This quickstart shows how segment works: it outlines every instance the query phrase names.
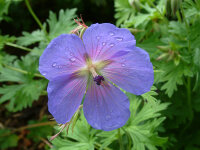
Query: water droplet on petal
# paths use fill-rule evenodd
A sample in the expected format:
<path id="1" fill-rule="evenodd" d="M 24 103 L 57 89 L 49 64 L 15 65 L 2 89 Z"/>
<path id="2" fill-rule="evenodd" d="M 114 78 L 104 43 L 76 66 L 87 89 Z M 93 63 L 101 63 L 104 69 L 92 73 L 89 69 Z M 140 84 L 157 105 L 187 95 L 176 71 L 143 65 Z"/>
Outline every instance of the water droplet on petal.
<path id="1" fill-rule="evenodd" d="M 71 62 L 75 62 L 75 58 L 73 57 L 71 57 L 70 60 Z"/>
<path id="2" fill-rule="evenodd" d="M 113 32 L 109 32 L 109 35 L 112 36 L 115 34 Z"/>
<path id="3" fill-rule="evenodd" d="M 110 115 L 107 115 L 106 118 L 107 122 L 111 117 Z"/>
<path id="4" fill-rule="evenodd" d="M 59 65 L 58 68 L 61 69 L 62 67 L 63 66 Z"/>
<path id="5" fill-rule="evenodd" d="M 42 72 L 42 74 L 44 77 L 47 73 L 46 72 Z"/>
<path id="6" fill-rule="evenodd" d="M 99 40 L 100 38 L 100 36 L 96 36 L 96 39 Z"/>
<path id="7" fill-rule="evenodd" d="M 49 87 L 47 89 L 48 92 L 52 92 L 53 89 Z"/>
<path id="8" fill-rule="evenodd" d="M 118 41 L 122 41 L 124 39 L 121 37 L 116 37 L 117 42 Z"/>
<path id="9" fill-rule="evenodd" d="M 112 47 L 116 44 L 112 43 L 111 42 L 110 47 Z"/>
<path id="10" fill-rule="evenodd" d="M 53 45 L 55 48 L 57 45 L 56 41 Z"/>
<path id="11" fill-rule="evenodd" d="M 129 72 L 129 70 L 127 69 L 124 71 Z"/>
<path id="12" fill-rule="evenodd" d="M 125 64 L 123 63 L 120 65 L 123 67 L 125 67 Z"/>
<path id="13" fill-rule="evenodd" d="M 70 55 L 73 56 L 73 54 L 74 53 L 70 52 Z"/>
<path id="14" fill-rule="evenodd" d="M 97 50 L 98 55 L 101 51 L 102 50 Z"/>
<path id="15" fill-rule="evenodd" d="M 106 45 L 106 42 L 103 42 L 102 44 L 103 46 Z"/>
<path id="16" fill-rule="evenodd" d="M 55 67 L 57 64 L 55 61 L 52 65 L 52 67 Z"/>

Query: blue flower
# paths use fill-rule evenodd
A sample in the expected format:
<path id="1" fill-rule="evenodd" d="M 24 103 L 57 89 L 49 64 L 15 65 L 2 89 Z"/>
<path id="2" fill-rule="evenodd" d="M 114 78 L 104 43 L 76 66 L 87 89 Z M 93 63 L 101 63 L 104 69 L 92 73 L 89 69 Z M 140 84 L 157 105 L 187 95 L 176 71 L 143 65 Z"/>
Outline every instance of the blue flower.
<path id="1" fill-rule="evenodd" d="M 86 93 L 83 105 L 83 112 L 89 124 L 94 128 L 109 131 L 122 127 L 126 122 L 130 116 L 129 101 L 127 97 L 119 88 L 121 88 L 128 92 L 139 95 L 149 91 L 153 83 L 154 77 L 152 64 L 150 61 L 148 53 L 140 48 L 136 47 L 136 41 L 133 35 L 126 29 L 121 29 L 109 23 L 104 23 L 102 24 L 94 24 L 87 28 L 81 40 L 76 34 L 63 34 L 52 40 L 40 58 L 39 65 L 39 70 L 49 81 L 47 90 L 48 94 L 48 109 L 58 123 L 63 124 L 69 122 L 81 103 L 84 95 Z M 118 87 L 114 86 L 113 83 L 117 85 Z"/>

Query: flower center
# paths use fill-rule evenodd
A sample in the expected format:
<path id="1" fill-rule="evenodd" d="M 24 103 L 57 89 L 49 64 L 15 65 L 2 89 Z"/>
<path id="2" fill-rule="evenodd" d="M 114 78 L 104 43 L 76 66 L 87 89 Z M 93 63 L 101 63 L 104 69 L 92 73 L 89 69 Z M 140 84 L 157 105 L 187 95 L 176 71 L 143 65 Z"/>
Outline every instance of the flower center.
<path id="1" fill-rule="evenodd" d="M 101 85 L 101 82 L 104 81 L 104 77 L 99 75 L 98 75 L 92 79 L 96 82 L 97 85 Z"/>
<path id="2" fill-rule="evenodd" d="M 101 85 L 102 83 L 103 80 L 104 82 L 104 77 L 100 75 L 97 74 L 94 68 L 95 67 L 91 67 L 90 69 L 89 67 L 89 71 L 92 73 L 93 79 L 96 83 L 97 85 Z"/>
<path id="3" fill-rule="evenodd" d="M 104 85 L 101 83 L 105 80 L 104 78 L 100 73 L 99 75 L 99 71 L 105 67 L 112 62 L 107 60 L 95 62 L 91 61 L 93 60 L 87 55 L 89 54 L 85 54 L 84 57 L 87 65 L 86 70 L 90 72 L 91 73 L 93 77 L 93 81 L 96 82 L 97 85 Z"/>

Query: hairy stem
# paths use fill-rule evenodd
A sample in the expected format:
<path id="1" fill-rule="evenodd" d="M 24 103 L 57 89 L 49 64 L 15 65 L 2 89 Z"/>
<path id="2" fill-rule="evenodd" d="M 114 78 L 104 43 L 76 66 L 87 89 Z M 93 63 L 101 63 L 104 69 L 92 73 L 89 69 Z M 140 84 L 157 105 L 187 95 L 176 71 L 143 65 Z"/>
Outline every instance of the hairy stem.
<path id="1" fill-rule="evenodd" d="M 29 0 L 25 0 L 26 5 L 30 13 L 39 26 L 43 31 L 44 29 L 43 27 L 42 24 L 38 18 L 35 14 L 31 7 L 30 2 L 29 4 Z"/>
<path id="2" fill-rule="evenodd" d="M 16 44 L 8 42 L 7 41 L 6 45 L 14 47 L 20 49 L 30 52 L 33 50 L 31 49 L 26 47 L 20 46 Z"/>
<path id="3" fill-rule="evenodd" d="M 29 4 L 29 0 L 25 0 L 26 5 L 30 13 L 39 26 L 44 32 L 47 40 L 50 41 L 49 36 L 48 38 L 48 34 L 45 28 L 44 28 L 42 24 L 36 15 L 31 7 L 30 2 Z"/>
<path id="4" fill-rule="evenodd" d="M 19 72 L 23 74 L 27 74 L 30 73 L 26 71 L 21 69 L 17 68 L 7 65 L 4 64 L 5 67 L 11 70 L 13 70 Z M 45 77 L 37 73 L 34 73 L 34 76 L 37 77 L 43 78 Z"/>
<path id="5" fill-rule="evenodd" d="M 29 128 L 33 128 L 43 126 L 54 125 L 57 123 L 54 121 L 48 121 L 50 122 L 45 122 L 33 124 L 28 125 L 24 126 L 14 129 L 10 132 L 2 135 L 0 137 L 2 137 L 7 136 L 16 132 L 24 130 Z"/>
<path id="6" fill-rule="evenodd" d="M 53 148 L 53 145 L 47 140 L 41 137 L 38 138 L 51 148 Z"/>

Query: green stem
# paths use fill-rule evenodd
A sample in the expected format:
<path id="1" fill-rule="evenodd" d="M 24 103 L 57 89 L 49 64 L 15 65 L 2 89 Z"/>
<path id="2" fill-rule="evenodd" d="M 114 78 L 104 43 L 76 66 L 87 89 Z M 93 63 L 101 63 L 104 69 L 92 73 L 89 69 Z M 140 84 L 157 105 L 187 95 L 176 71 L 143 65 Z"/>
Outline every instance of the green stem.
<path id="1" fill-rule="evenodd" d="M 31 7 L 30 2 L 29 4 L 29 0 L 25 0 L 26 5 L 30 13 L 37 23 L 42 30 L 44 30 L 43 26 L 39 19 L 38 18 L 35 14 Z"/>
<path id="2" fill-rule="evenodd" d="M 31 49 L 26 47 L 20 46 L 16 44 L 8 42 L 7 41 L 6 45 L 14 47 L 20 49 L 30 52 L 33 50 Z"/>
<path id="3" fill-rule="evenodd" d="M 48 34 L 45 28 L 44 29 L 42 24 L 32 9 L 30 4 L 29 1 L 30 0 L 25 0 L 26 5 L 30 13 L 39 26 L 45 34 L 47 41 L 50 42 L 50 37 L 49 39 Z"/>
<path id="4" fill-rule="evenodd" d="M 17 128 L 12 130 L 11 132 L 0 135 L 0 137 L 2 137 L 7 136 L 16 132 L 31 128 L 34 128 L 44 126 L 49 126 L 50 125 L 51 126 L 57 124 L 55 121 L 47 121 L 49 122 L 44 122 L 33 124 L 28 125 Z"/>
<path id="5" fill-rule="evenodd" d="M 120 128 L 118 128 L 118 137 L 120 148 L 120 150 L 123 150 L 123 144 L 121 135 L 120 130 Z"/>
<path id="6" fill-rule="evenodd" d="M 12 70 L 19 72 L 23 74 L 28 74 L 30 73 L 26 71 L 21 69 L 10 66 L 4 64 L 5 67 Z M 34 72 L 34 76 L 37 77 L 43 78 L 45 77 L 39 74 L 35 73 Z"/>

